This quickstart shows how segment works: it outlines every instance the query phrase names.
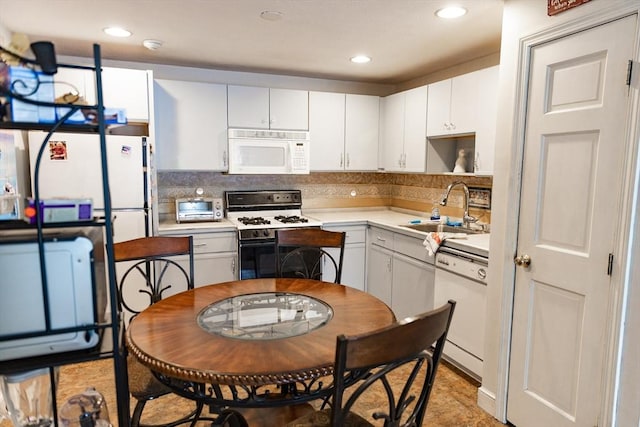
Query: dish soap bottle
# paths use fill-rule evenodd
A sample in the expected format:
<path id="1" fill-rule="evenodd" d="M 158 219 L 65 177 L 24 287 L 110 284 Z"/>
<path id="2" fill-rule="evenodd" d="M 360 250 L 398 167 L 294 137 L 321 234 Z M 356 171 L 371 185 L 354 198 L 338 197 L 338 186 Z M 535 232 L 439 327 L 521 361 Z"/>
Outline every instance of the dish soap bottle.
<path id="1" fill-rule="evenodd" d="M 434 221 L 440 220 L 440 212 L 438 207 L 435 204 L 432 210 L 430 219 Z"/>

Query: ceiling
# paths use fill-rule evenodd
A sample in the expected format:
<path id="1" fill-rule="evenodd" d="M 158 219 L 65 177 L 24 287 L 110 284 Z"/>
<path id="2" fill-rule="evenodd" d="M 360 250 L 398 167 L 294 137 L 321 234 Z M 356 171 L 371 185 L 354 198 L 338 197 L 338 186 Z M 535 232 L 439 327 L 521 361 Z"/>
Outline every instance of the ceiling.
<path id="1" fill-rule="evenodd" d="M 434 16 L 436 10 L 452 2 L 448 0 L 55 0 L 0 0 L 0 25 L 11 33 L 28 35 L 29 41 L 49 40 L 54 43 L 57 55 L 92 57 L 92 43 L 99 43 L 103 59 L 269 73 L 388 84 L 402 83 L 459 64 L 499 52 L 503 0 L 454 0 L 453 3 L 467 7 L 468 14 L 455 20 L 443 20 Z M 102 28 L 116 25 L 134 32 L 130 38 L 115 38 L 105 35 Z M 348 59 L 357 54 L 365 54 L 373 57 L 369 64 L 353 64 Z M 146 38 L 163 41 L 162 48 L 152 51 L 141 44 Z M 262 19 L 259 14 L 264 11 L 281 12 L 281 19 L 273 21 Z"/>

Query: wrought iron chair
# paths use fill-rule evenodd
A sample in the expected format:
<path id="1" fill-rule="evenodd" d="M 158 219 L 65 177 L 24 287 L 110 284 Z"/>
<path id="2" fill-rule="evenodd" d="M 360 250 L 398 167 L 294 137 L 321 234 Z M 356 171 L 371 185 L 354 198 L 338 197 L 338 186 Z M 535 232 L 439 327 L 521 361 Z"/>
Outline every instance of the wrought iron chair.
<path id="1" fill-rule="evenodd" d="M 120 275 L 118 283 L 118 303 L 125 318 L 125 326 L 134 317 L 144 309 L 165 297 L 194 287 L 194 272 L 193 241 L 192 237 L 177 237 L 155 236 L 120 242 L 113 245 L 115 263 L 123 264 L 127 263 Z M 141 364 L 133 356 L 127 356 L 128 381 L 130 393 L 137 401 L 131 419 L 131 427 L 139 427 L 143 410 L 147 402 L 171 393 L 171 389 L 157 380 L 150 370 Z M 178 419 L 161 425 L 170 427 L 185 423 L 191 423 L 194 419 L 199 418 L 203 408 L 203 403 L 197 403 L 194 411 Z M 177 261 L 175 257 L 188 255 L 188 263 L 186 267 Z"/>
<path id="2" fill-rule="evenodd" d="M 456 303 L 451 300 L 446 304 L 432 311 L 403 320 L 383 329 L 370 333 L 357 336 L 338 336 L 337 342 L 333 380 L 333 392 L 329 399 L 322 405 L 323 409 L 315 411 L 287 424 L 287 427 L 356 426 L 370 426 L 374 420 L 382 420 L 385 426 L 404 427 L 421 426 L 425 415 L 428 401 L 434 382 Z M 386 402 L 371 415 L 372 419 L 370 423 L 366 418 L 352 411 L 354 405 L 373 384 L 381 384 Z M 388 377 L 392 372 L 395 378 L 400 375 L 407 378 L 400 390 L 394 390 Z"/>
<path id="3" fill-rule="evenodd" d="M 276 230 L 276 276 L 281 277 L 298 277 L 322 280 L 322 278 L 333 277 L 334 283 L 340 283 L 341 279 L 346 232 L 336 232 L 314 228 L 299 228 L 297 229 L 288 229 Z M 324 248 L 334 248 L 340 252 L 334 257 Z M 329 276 L 334 272 L 336 276 Z"/>

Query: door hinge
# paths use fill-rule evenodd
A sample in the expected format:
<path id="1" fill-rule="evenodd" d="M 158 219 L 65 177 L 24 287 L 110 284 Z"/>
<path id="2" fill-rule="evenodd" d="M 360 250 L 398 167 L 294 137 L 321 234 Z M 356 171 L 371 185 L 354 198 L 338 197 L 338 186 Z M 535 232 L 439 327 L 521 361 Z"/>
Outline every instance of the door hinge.
<path id="1" fill-rule="evenodd" d="M 608 261 L 607 275 L 611 276 L 612 275 L 613 263 L 614 256 L 611 252 L 610 254 L 609 252 Z"/>
<path id="2" fill-rule="evenodd" d="M 632 70 L 633 66 L 633 62 L 632 60 L 628 60 L 627 74 L 626 79 L 626 85 L 629 86 L 631 85 Z"/>

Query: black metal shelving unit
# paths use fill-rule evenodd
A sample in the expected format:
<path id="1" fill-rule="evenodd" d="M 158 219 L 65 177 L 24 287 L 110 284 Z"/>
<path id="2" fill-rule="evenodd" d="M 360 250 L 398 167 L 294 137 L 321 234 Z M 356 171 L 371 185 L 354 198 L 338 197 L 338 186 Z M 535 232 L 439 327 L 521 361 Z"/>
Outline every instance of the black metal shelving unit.
<path id="1" fill-rule="evenodd" d="M 54 368 L 59 366 L 101 359 L 112 358 L 114 367 L 117 413 L 119 427 L 129 426 L 129 393 L 126 366 L 126 354 L 122 333 L 122 319 L 118 302 L 115 265 L 113 255 L 113 238 L 112 207 L 110 194 L 106 148 L 106 134 L 123 134 L 122 126 L 107 127 L 105 123 L 102 84 L 102 70 L 100 46 L 94 43 L 93 47 L 94 67 L 62 64 L 57 67 L 84 69 L 95 72 L 97 104 L 86 106 L 52 103 L 29 100 L 6 91 L 0 91 L 0 97 L 16 98 L 23 102 L 51 108 L 63 107 L 70 110 L 54 124 L 6 122 L 0 121 L 0 129 L 31 130 L 43 130 L 49 132 L 42 145 L 34 173 L 34 195 L 35 207 L 39 206 L 40 200 L 38 187 L 40 158 L 49 139 L 54 132 L 99 133 L 100 145 L 105 219 L 89 222 L 43 223 L 40 210 L 36 208 L 36 224 L 31 226 L 22 221 L 0 224 L 0 230 L 13 227 L 34 227 L 37 233 L 46 327 L 44 331 L 0 336 L 0 341 L 5 341 L 70 332 L 78 332 L 90 330 L 99 330 L 101 336 L 100 343 L 95 349 L 61 353 L 0 362 L 0 375 L 48 367 L 52 388 L 54 426 L 58 426 L 57 410 L 58 406 L 54 377 Z M 87 227 L 88 226 L 104 227 L 106 254 L 105 265 L 107 272 L 107 280 L 110 303 L 110 317 L 104 321 L 96 324 L 62 329 L 52 327 L 48 301 L 48 292 L 44 246 L 45 239 L 44 234 L 47 229 L 54 228 Z M 95 124 L 82 125 L 64 124 L 69 116 L 80 109 L 91 109 L 97 111 L 97 120 Z"/>

